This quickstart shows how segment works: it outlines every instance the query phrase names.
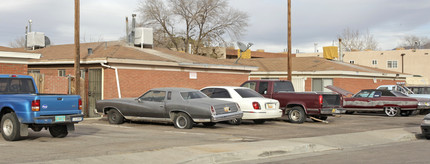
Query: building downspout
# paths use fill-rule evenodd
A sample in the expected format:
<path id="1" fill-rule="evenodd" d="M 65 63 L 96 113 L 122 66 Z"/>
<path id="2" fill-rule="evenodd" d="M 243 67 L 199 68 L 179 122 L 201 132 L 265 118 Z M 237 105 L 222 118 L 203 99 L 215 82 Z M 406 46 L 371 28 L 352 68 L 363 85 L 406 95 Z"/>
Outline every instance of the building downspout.
<path id="1" fill-rule="evenodd" d="M 118 97 L 121 98 L 120 86 L 118 73 L 118 69 L 115 67 L 110 66 L 103 63 L 99 63 L 101 64 L 101 66 L 108 68 L 110 68 L 115 70 L 116 81 L 117 85 Z"/>

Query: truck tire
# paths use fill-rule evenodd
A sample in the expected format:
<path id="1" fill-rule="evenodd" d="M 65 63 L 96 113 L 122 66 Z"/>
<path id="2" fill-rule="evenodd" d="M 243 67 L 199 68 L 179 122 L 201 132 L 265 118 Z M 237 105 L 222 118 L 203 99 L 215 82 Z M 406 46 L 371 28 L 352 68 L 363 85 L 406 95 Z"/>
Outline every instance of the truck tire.
<path id="1" fill-rule="evenodd" d="M 8 113 L 4 115 L 3 116 L 1 120 L 1 132 L 4 139 L 8 141 L 15 141 L 20 139 L 20 124 L 15 114 L 16 113 Z"/>
<path id="2" fill-rule="evenodd" d="M 193 123 L 193 121 L 188 114 L 181 112 L 179 113 L 177 113 L 174 117 L 173 123 L 174 123 L 175 128 L 184 129 L 192 129 L 194 121 Z"/>
<path id="3" fill-rule="evenodd" d="M 52 137 L 57 138 L 63 138 L 67 136 L 68 134 L 67 126 L 65 125 L 56 125 L 49 127 L 49 131 Z"/>
<path id="4" fill-rule="evenodd" d="M 121 113 L 119 113 L 116 109 L 112 109 L 108 111 L 108 120 L 110 124 L 122 124 L 124 122 L 124 118 Z"/>
<path id="5" fill-rule="evenodd" d="M 292 123 L 296 123 L 300 124 L 304 122 L 306 119 L 306 115 L 302 107 L 298 106 L 294 106 L 288 113 L 288 117 L 290 122 Z"/>

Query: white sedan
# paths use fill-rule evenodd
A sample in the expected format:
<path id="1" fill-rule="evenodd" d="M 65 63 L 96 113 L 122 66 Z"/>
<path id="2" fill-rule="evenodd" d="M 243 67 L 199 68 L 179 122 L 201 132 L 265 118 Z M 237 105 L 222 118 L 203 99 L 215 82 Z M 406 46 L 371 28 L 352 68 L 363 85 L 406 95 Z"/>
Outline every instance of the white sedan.
<path id="1" fill-rule="evenodd" d="M 242 120 L 253 120 L 255 124 L 260 124 L 265 123 L 266 119 L 270 119 L 282 117 L 282 110 L 279 109 L 280 105 L 278 100 L 266 98 L 262 96 L 262 95 L 251 89 L 243 87 L 223 86 L 211 86 L 200 89 L 203 93 L 212 98 L 234 102 L 238 104 L 243 114 Z M 241 119 L 235 119 L 235 120 L 228 121 L 232 124 L 237 124 L 237 125 L 241 123 Z"/>

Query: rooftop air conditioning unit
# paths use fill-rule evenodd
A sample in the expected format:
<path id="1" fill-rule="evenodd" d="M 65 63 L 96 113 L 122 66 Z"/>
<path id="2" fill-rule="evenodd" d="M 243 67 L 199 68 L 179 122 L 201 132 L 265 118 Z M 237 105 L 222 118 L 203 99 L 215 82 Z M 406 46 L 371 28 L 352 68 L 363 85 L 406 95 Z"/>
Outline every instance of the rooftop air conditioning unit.
<path id="1" fill-rule="evenodd" d="M 32 49 L 38 48 L 42 48 L 46 46 L 45 38 L 45 34 L 42 32 L 28 32 L 27 35 L 27 48 Z"/>
<path id="2" fill-rule="evenodd" d="M 153 42 L 153 29 L 151 28 L 146 28 L 140 27 L 135 29 L 135 34 L 134 45 L 137 46 L 151 46 L 152 48 Z"/>

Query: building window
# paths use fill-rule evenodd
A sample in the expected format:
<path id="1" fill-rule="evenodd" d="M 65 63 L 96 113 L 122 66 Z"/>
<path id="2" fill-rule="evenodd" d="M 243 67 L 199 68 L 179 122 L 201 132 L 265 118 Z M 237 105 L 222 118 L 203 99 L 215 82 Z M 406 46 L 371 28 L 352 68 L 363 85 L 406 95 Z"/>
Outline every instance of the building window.
<path id="1" fill-rule="evenodd" d="M 350 61 L 349 62 L 349 63 L 354 64 L 356 63 L 354 62 L 356 61 L 352 60 Z"/>
<path id="2" fill-rule="evenodd" d="M 372 65 L 377 65 L 378 64 L 377 60 L 372 60 Z"/>
<path id="3" fill-rule="evenodd" d="M 58 76 L 61 77 L 66 77 L 65 69 L 59 69 L 58 72 Z"/>
<path id="4" fill-rule="evenodd" d="M 82 69 L 80 71 L 80 77 L 83 79 L 85 79 L 85 71 L 86 70 Z"/>
<path id="5" fill-rule="evenodd" d="M 28 74 L 32 73 L 33 74 L 40 74 L 40 70 L 39 70 L 33 69 L 35 70 L 28 70 Z"/>
<path id="6" fill-rule="evenodd" d="M 387 68 L 397 68 L 397 61 L 387 61 Z"/>
<path id="7" fill-rule="evenodd" d="M 321 92 L 321 91 L 326 92 L 330 92 L 332 91 L 326 88 L 325 87 L 329 85 L 333 85 L 333 79 L 329 78 L 313 78 L 312 81 L 312 91 Z"/>

